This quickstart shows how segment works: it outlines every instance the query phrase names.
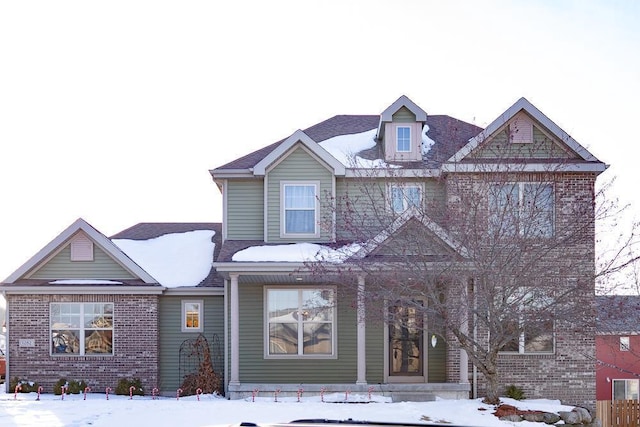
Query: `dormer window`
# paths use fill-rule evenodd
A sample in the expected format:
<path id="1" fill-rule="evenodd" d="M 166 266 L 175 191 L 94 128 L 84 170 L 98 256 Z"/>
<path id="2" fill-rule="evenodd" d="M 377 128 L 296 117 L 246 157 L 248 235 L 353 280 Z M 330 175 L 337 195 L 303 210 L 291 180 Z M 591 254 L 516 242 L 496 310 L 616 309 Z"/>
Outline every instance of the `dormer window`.
<path id="1" fill-rule="evenodd" d="M 70 246 L 70 253 L 71 251 L 70 260 L 73 261 L 94 261 L 93 243 L 86 235 L 79 234 L 72 239 Z"/>
<path id="2" fill-rule="evenodd" d="M 411 152 L 411 127 L 407 126 L 398 126 L 396 129 L 396 152 Z"/>

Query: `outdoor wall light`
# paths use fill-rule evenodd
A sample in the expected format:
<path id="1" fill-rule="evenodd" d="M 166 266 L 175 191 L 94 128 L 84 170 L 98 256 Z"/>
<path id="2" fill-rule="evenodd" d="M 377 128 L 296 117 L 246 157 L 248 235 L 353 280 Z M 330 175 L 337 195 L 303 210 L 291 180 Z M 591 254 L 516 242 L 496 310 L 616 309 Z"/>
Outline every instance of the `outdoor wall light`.
<path id="1" fill-rule="evenodd" d="M 435 348 L 437 344 L 437 337 L 434 333 L 431 338 L 431 343 L 432 347 L 434 347 Z"/>

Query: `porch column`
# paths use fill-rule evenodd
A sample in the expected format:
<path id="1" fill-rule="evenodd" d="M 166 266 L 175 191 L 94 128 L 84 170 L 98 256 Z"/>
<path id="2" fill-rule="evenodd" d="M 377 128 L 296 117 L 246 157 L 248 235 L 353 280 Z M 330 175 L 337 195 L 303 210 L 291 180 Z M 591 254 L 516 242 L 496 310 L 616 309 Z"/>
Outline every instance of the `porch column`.
<path id="1" fill-rule="evenodd" d="M 235 273 L 230 274 L 230 345 L 230 378 L 229 385 L 240 385 L 239 376 L 239 299 L 238 282 L 239 274 Z"/>
<path id="2" fill-rule="evenodd" d="M 358 277 L 357 300 L 357 377 L 356 384 L 367 385 L 366 374 L 366 337 L 365 314 L 365 277 L 361 275 Z"/>

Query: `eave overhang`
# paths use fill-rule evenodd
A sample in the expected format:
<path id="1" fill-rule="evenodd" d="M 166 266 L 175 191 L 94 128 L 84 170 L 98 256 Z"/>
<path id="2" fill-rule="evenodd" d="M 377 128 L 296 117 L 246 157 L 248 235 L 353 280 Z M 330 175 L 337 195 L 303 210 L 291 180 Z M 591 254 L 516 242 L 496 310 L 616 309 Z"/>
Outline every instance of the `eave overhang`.
<path id="1" fill-rule="evenodd" d="M 75 294 L 90 294 L 94 295 L 101 294 L 105 294 L 109 295 L 118 294 L 153 295 L 161 295 L 167 288 L 159 285 L 146 287 L 136 286 L 117 285 L 113 286 L 97 285 L 84 285 L 80 286 L 70 285 L 59 286 L 53 285 L 11 285 L 0 287 L 1 292 L 8 295 L 41 294 L 49 295 L 54 294 L 62 294 L 66 295 Z"/>
<path id="2" fill-rule="evenodd" d="M 565 163 L 446 163 L 441 166 L 442 173 L 508 173 L 537 172 L 550 173 L 569 172 L 592 173 L 600 174 L 608 168 L 608 165 L 601 163 L 572 163 L 569 162 Z"/>

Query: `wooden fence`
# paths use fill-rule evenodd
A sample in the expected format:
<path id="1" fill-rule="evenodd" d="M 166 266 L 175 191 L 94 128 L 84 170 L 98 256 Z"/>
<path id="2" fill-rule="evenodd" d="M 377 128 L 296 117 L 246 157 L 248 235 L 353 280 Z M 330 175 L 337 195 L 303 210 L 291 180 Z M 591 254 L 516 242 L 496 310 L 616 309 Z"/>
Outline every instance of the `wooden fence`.
<path id="1" fill-rule="evenodd" d="M 596 416 L 602 423 L 602 427 L 636 427 L 640 426 L 640 402 L 636 400 L 617 400 L 613 401 L 596 401 Z"/>

